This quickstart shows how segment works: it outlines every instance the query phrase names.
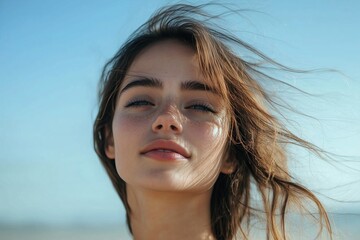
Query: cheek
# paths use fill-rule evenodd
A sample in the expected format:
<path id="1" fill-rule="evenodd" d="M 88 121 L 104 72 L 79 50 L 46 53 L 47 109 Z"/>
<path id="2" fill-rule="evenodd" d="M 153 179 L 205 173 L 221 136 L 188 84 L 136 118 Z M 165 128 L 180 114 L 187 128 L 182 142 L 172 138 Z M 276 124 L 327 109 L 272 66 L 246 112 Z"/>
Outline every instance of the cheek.
<path id="1" fill-rule="evenodd" d="M 120 117 L 116 117 L 118 118 L 114 118 L 113 125 L 113 130 L 114 142 L 116 153 L 122 152 L 122 148 L 124 148 L 124 144 L 126 141 L 126 139 L 131 140 L 132 137 L 138 135 L 133 131 L 137 131 L 132 122 Z M 131 142 L 130 140 L 128 143 Z M 130 133 L 133 132 L 133 134 Z M 128 145 L 130 144 L 125 144 Z"/>
<path id="2" fill-rule="evenodd" d="M 224 144 L 226 140 L 226 133 L 224 128 L 216 124 L 212 123 L 202 123 L 200 124 L 195 124 L 190 127 L 189 128 L 188 138 L 191 143 L 196 155 L 194 156 L 192 168 L 192 177 L 187 178 L 192 180 L 190 184 L 195 188 L 205 190 L 209 190 L 213 186 L 221 171 L 222 164 L 223 160 Z"/>
<path id="3" fill-rule="evenodd" d="M 120 177 L 126 181 L 126 171 L 133 169 L 132 165 L 134 164 L 134 161 L 130 161 L 137 156 L 139 149 L 139 145 L 140 147 L 144 138 L 145 119 L 136 118 L 130 118 L 121 114 L 114 115 L 113 126 L 112 124 L 113 131 L 115 151 L 115 161 L 117 170 Z"/>
<path id="4" fill-rule="evenodd" d="M 200 166 L 217 169 L 221 165 L 227 133 L 226 133 L 225 129 L 217 124 L 211 123 L 204 124 L 200 124 L 191 128 L 190 132 L 192 136 L 191 142 L 196 152 L 198 162 Z"/>
<path id="5" fill-rule="evenodd" d="M 192 133 L 192 137 L 194 138 L 194 142 L 200 150 L 207 152 L 209 151 L 216 152 L 217 149 L 222 149 L 222 147 L 225 141 L 225 135 L 226 135 L 225 131 L 223 127 L 217 124 L 211 123 L 200 123 L 202 124 L 197 124 L 191 127 L 190 133 Z"/>
<path id="6" fill-rule="evenodd" d="M 148 125 L 148 121 L 146 118 L 142 117 L 131 117 L 127 115 L 122 113 L 117 113 L 114 117 L 112 126 L 113 130 L 115 145 L 117 147 L 124 147 L 124 144 L 119 145 L 121 144 L 119 143 L 125 143 L 125 147 L 127 147 L 134 144 L 131 140 L 132 139 L 136 139 L 139 134 L 141 134 Z"/>

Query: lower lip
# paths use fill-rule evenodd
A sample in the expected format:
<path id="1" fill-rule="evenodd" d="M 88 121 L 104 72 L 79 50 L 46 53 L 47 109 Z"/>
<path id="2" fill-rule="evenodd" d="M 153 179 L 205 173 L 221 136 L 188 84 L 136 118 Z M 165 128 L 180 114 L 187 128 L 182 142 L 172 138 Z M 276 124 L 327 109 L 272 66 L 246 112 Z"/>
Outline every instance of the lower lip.
<path id="1" fill-rule="evenodd" d="M 162 161 L 173 161 L 186 160 L 187 158 L 180 154 L 176 152 L 167 152 L 159 151 L 153 150 L 155 151 L 150 151 L 143 154 L 145 156 L 152 159 Z"/>

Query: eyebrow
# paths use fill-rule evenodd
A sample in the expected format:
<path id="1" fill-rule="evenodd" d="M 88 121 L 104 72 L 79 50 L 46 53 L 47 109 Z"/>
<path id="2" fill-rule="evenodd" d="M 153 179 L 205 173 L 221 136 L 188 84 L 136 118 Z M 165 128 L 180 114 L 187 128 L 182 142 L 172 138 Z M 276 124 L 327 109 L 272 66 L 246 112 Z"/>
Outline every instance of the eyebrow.
<path id="1" fill-rule="evenodd" d="M 197 81 L 188 81 L 181 83 L 181 90 L 187 90 L 204 91 L 208 91 L 213 93 L 217 93 L 217 91 L 213 88 L 204 83 Z"/>
<path id="2" fill-rule="evenodd" d="M 159 80 L 155 78 L 145 78 L 145 77 L 133 81 L 129 83 L 123 88 L 121 89 L 120 93 L 122 93 L 127 90 L 131 88 L 139 86 L 144 87 L 162 88 L 163 86 L 162 82 Z"/>
<path id="3" fill-rule="evenodd" d="M 143 77 L 141 78 L 133 81 L 129 83 L 123 88 L 120 90 L 120 94 L 127 90 L 131 88 L 138 87 L 146 87 L 159 88 L 159 89 L 163 88 L 163 84 L 159 79 L 153 78 Z M 181 83 L 180 89 L 182 90 L 199 91 L 208 91 L 216 94 L 217 92 L 216 90 L 206 84 L 203 83 L 198 81 L 190 80 L 192 81 L 186 81 Z"/>

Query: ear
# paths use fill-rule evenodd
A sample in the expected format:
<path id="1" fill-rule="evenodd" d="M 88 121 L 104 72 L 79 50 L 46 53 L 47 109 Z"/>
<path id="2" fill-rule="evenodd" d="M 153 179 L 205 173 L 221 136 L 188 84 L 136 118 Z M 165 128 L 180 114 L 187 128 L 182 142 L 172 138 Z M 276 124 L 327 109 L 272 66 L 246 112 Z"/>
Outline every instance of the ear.
<path id="1" fill-rule="evenodd" d="M 237 164 L 234 157 L 232 153 L 232 151 L 230 151 L 230 146 L 229 146 L 224 150 L 224 154 L 222 158 L 223 159 L 222 164 L 220 171 L 222 173 L 227 175 L 231 174 L 236 170 Z"/>
<path id="2" fill-rule="evenodd" d="M 227 160 L 223 162 L 221 169 L 221 173 L 225 174 L 229 175 L 227 174 L 231 174 L 235 171 L 236 167 L 236 164 L 234 162 Z"/>
<path id="3" fill-rule="evenodd" d="M 105 152 L 106 156 L 110 159 L 115 159 L 115 151 L 113 135 L 111 131 L 107 128 L 105 128 Z"/>

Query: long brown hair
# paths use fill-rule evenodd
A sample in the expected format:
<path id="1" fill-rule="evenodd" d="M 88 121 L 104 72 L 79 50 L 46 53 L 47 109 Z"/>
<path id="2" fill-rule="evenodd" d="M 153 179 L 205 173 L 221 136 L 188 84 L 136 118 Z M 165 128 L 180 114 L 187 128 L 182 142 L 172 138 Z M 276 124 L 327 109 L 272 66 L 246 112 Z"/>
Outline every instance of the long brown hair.
<path id="1" fill-rule="evenodd" d="M 126 209 L 129 229 L 131 233 L 130 220 L 129 216 L 131 211 L 127 202 L 125 182 L 120 178 L 116 170 L 114 160 L 106 157 L 105 150 L 114 114 L 118 90 L 130 65 L 139 52 L 153 43 L 166 39 L 176 39 L 188 45 L 195 51 L 202 74 L 212 84 L 225 100 L 225 105 L 230 121 L 227 161 L 234 163 L 235 169 L 231 174 L 220 174 L 214 186 L 211 201 L 211 221 L 213 233 L 217 239 L 233 239 L 238 233 L 247 240 L 248 236 L 247 225 L 258 212 L 265 214 L 266 224 L 267 239 L 286 239 L 285 218 L 290 204 L 300 205 L 301 200 L 306 199 L 314 203 L 318 211 L 320 232 L 324 224 L 331 236 L 331 229 L 328 217 L 322 204 L 312 192 L 294 180 L 290 174 L 287 165 L 286 144 L 295 144 L 317 153 L 322 154 L 320 149 L 290 132 L 275 116 L 271 110 L 276 109 L 276 103 L 258 82 L 275 79 L 263 72 L 259 64 L 242 59 L 236 54 L 232 46 L 240 46 L 274 67 L 287 71 L 296 71 L 280 64 L 267 57 L 259 51 L 225 31 L 210 24 L 213 17 L 202 10 L 204 5 L 194 6 L 182 4 L 176 4 L 162 9 L 153 15 L 148 21 L 135 31 L 110 61 L 105 65 L 100 82 L 99 100 L 100 104 L 98 114 L 94 124 L 94 143 L 95 149 Z M 258 194 L 262 202 L 261 208 L 255 208 L 253 203 L 254 194 Z"/>

